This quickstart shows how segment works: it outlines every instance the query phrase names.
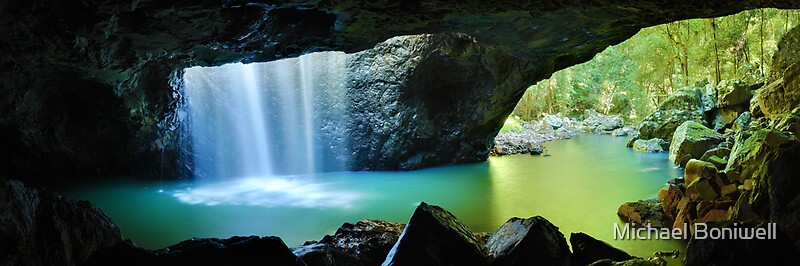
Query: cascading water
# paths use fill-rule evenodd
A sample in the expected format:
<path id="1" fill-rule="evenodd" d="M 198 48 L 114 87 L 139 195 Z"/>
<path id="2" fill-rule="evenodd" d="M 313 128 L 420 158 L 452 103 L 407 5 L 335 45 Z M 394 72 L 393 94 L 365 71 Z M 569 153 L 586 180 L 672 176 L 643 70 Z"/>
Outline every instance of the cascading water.
<path id="1" fill-rule="evenodd" d="M 187 118 L 192 154 L 195 177 L 206 179 L 252 176 L 292 175 L 345 170 L 346 138 L 343 134 L 347 102 L 344 80 L 344 53 L 326 52 L 311 54 L 296 58 L 264 63 L 223 65 L 218 67 L 195 67 L 186 69 L 184 75 Z"/>
<path id="2" fill-rule="evenodd" d="M 196 181 L 215 182 L 213 186 L 201 187 L 175 193 L 179 199 L 191 203 L 220 204 L 224 203 L 273 205 L 299 201 L 308 202 L 305 196 L 314 195 L 315 201 L 324 201 L 328 204 L 352 200 L 351 194 L 329 191 L 311 177 L 314 173 L 346 170 L 348 154 L 347 147 L 346 109 L 349 105 L 345 84 L 345 54 L 338 52 L 312 53 L 296 58 L 264 63 L 242 64 L 230 64 L 217 67 L 194 67 L 185 69 L 183 93 L 186 101 L 182 109 L 187 115 L 183 121 L 185 131 L 183 161 L 182 165 L 190 165 Z"/>

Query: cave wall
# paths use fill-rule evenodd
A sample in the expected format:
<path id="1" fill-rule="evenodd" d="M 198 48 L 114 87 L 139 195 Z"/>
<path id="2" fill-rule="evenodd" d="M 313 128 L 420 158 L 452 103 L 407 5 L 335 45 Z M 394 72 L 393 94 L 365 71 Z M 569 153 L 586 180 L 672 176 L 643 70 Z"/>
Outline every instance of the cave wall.
<path id="1" fill-rule="evenodd" d="M 161 158 L 164 153 L 167 169 L 175 169 L 176 107 L 181 100 L 175 89 L 180 83 L 180 70 L 188 66 L 210 66 L 233 62 L 262 62 L 323 50 L 362 51 L 394 36 L 425 33 L 464 33 L 485 47 L 525 62 L 527 75 L 509 79 L 531 85 L 558 70 L 590 59 L 597 53 L 634 35 L 640 28 L 681 19 L 724 15 L 755 7 L 800 8 L 800 2 L 792 0 L 758 1 L 602 1 L 492 1 L 350 1 L 346 0 L 306 1 L 116 0 L 4 1 L 0 4 L 0 68 L 0 89 L 5 95 L 0 101 L 0 147 L 0 175 L 19 177 L 55 174 L 122 174 L 137 171 L 159 176 Z M 399 151 L 374 153 L 375 147 L 362 147 L 364 163 L 376 163 L 382 169 L 410 169 L 416 163 L 421 166 L 474 161 L 475 155 L 485 158 L 481 143 L 493 136 L 525 87 L 521 84 L 493 86 L 478 84 L 469 90 L 495 88 L 503 90 L 491 96 L 496 108 L 470 109 L 477 97 L 467 92 L 466 97 L 440 96 L 465 102 L 450 104 L 455 110 L 440 108 L 428 102 L 415 102 L 414 93 L 402 93 L 406 105 L 446 124 L 481 122 L 456 131 L 438 131 L 438 135 L 461 134 L 465 137 L 422 137 L 423 141 L 407 141 L 409 136 L 394 134 L 392 130 L 358 132 L 370 138 L 367 142 Z M 396 87 L 402 91 L 430 91 L 462 93 L 452 85 L 464 85 L 464 77 L 448 77 L 440 82 L 420 81 L 409 75 L 408 88 Z M 415 155 L 403 154 L 399 150 L 445 141 L 466 141 Z M 493 75 L 492 70 L 473 63 L 468 73 Z M 443 65 L 423 64 L 414 68 L 434 72 Z M 456 113 L 464 110 L 488 113 L 463 116 Z M 378 102 L 371 102 L 376 111 L 390 111 Z M 371 88 L 383 90 L 382 86 L 373 84 Z M 503 62 L 486 65 L 503 67 Z"/>

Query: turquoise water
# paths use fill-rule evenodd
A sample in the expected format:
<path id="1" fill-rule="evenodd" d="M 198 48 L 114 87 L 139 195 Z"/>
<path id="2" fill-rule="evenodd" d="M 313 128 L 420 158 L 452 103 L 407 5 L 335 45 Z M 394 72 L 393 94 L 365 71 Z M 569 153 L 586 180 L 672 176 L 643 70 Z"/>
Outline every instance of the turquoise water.
<path id="1" fill-rule="evenodd" d="M 616 214 L 617 208 L 624 202 L 656 197 L 658 191 L 669 178 L 683 175 L 667 159 L 667 154 L 649 154 L 635 152 L 624 146 L 626 139 L 599 135 L 579 135 L 572 139 L 545 143 L 550 157 L 522 155 L 491 158 L 485 163 L 442 167 L 406 172 L 341 172 L 302 176 L 240 178 L 216 183 L 157 182 L 132 180 L 107 182 L 59 189 L 65 195 L 79 199 L 89 200 L 109 215 L 120 227 L 125 237 L 146 248 L 162 248 L 192 237 L 214 237 L 225 238 L 235 235 L 278 235 L 290 246 L 301 245 L 304 241 L 321 239 L 323 235 L 333 233 L 344 222 L 352 222 L 364 219 L 380 219 L 395 222 L 406 222 L 419 202 L 423 201 L 446 208 L 473 230 L 491 232 L 511 217 L 543 216 L 556 225 L 568 237 L 570 232 L 585 232 L 640 257 L 650 257 L 656 251 L 683 249 L 685 242 L 665 240 L 613 240 L 613 224 L 620 222 Z"/>

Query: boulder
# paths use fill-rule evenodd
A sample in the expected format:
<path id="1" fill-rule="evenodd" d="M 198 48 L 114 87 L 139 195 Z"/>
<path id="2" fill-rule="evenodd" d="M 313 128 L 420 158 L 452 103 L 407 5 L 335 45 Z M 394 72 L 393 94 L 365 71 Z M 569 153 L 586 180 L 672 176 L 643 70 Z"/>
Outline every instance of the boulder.
<path id="1" fill-rule="evenodd" d="M 717 86 L 718 98 L 717 103 L 718 107 L 727 107 L 744 104 L 749 104 L 749 103 L 753 96 L 753 92 L 751 91 L 749 86 L 742 81 L 738 80 L 724 80 Z"/>
<path id="2" fill-rule="evenodd" d="M 636 223 L 636 226 L 643 226 L 649 224 L 653 227 L 662 227 L 668 224 L 668 222 L 664 214 L 662 206 L 658 199 L 650 199 L 646 200 L 642 200 L 635 202 L 628 202 L 621 205 L 618 209 L 617 215 L 624 221 L 631 223 Z"/>
<path id="3" fill-rule="evenodd" d="M 562 123 L 562 119 L 555 115 L 547 114 L 542 118 L 542 121 L 546 123 L 546 124 L 554 129 L 558 129 L 562 127 L 563 121 Z"/>
<path id="4" fill-rule="evenodd" d="M 731 151 L 731 149 L 726 147 L 717 147 L 712 149 L 711 149 L 704 153 L 700 160 L 705 161 L 709 161 L 709 157 L 716 156 L 720 158 L 725 158 L 729 156 Z"/>
<path id="5" fill-rule="evenodd" d="M 678 127 L 687 121 L 693 121 L 698 122 L 702 121 L 704 112 L 709 111 L 713 108 L 713 99 L 704 93 L 702 89 L 695 87 L 686 87 L 677 90 L 674 94 L 670 96 L 661 103 L 654 112 L 643 119 L 632 139 L 628 142 L 628 146 L 632 147 L 635 141 L 639 139 L 648 140 L 654 138 L 669 140 L 673 138 L 673 134 Z"/>
<path id="6" fill-rule="evenodd" d="M 708 151 L 723 141 L 720 135 L 699 123 L 692 121 L 686 121 L 675 130 L 670 147 L 670 152 L 669 157 L 670 161 L 683 167 L 691 159 L 699 159 Z"/>
<path id="7" fill-rule="evenodd" d="M 796 142 L 796 138 L 785 134 L 776 130 L 765 129 L 758 130 L 749 135 L 745 132 L 738 134 L 736 144 L 732 150 L 725 172 L 730 179 L 742 182 L 746 179 L 752 178 L 754 173 L 762 168 L 767 160 L 774 156 L 774 154 L 779 146 L 785 143 Z"/>
<path id="8" fill-rule="evenodd" d="M 711 179 L 715 177 L 717 173 L 717 167 L 712 163 L 708 162 L 694 159 L 690 159 L 686 164 L 684 174 L 684 178 L 686 183 L 690 184 L 694 181 L 699 178 Z"/>
<path id="9" fill-rule="evenodd" d="M 382 265 L 388 266 L 393 265 L 486 265 L 482 247 L 478 245 L 477 241 L 470 230 L 449 212 L 437 206 L 433 206 L 422 202 L 416 209 L 395 245 L 393 246 Z"/>
<path id="10" fill-rule="evenodd" d="M 720 195 L 717 188 L 712 180 L 708 178 L 698 178 L 689 184 L 686 190 L 686 196 L 693 200 L 713 200 L 719 197 Z"/>
<path id="11" fill-rule="evenodd" d="M 682 185 L 676 185 L 674 186 L 669 186 L 660 190 L 658 194 L 658 198 L 663 210 L 666 219 L 671 220 L 675 220 L 676 216 L 679 211 L 678 206 L 680 201 L 684 196 L 684 192 L 680 189 Z"/>
<path id="12" fill-rule="evenodd" d="M 573 251 L 572 260 L 573 265 L 588 265 L 596 261 L 606 259 L 613 261 L 626 261 L 634 258 L 629 254 L 620 249 L 614 247 L 605 242 L 596 239 L 582 232 L 570 233 L 570 243 Z"/>
<path id="13" fill-rule="evenodd" d="M 624 119 L 619 115 L 605 115 L 599 114 L 595 111 L 590 109 L 584 112 L 584 122 L 591 132 L 603 132 L 616 130 L 624 127 Z"/>
<path id="14" fill-rule="evenodd" d="M 359 261 L 364 265 L 380 265 L 385 259 L 392 247 L 397 241 L 406 224 L 388 222 L 379 220 L 364 220 L 354 223 L 356 224 L 345 223 L 338 229 L 334 235 L 325 235 L 322 240 L 317 243 L 310 244 L 322 244 L 326 246 L 343 250 L 345 253 L 353 255 Z"/>
<path id="15" fill-rule="evenodd" d="M 512 218 L 495 231 L 486 243 L 486 252 L 491 265 L 570 265 L 570 251 L 565 238 L 558 228 L 542 217 L 538 216 L 527 219 L 517 218 Z"/>
<path id="16" fill-rule="evenodd" d="M 236 236 L 226 239 L 206 238 L 190 239 L 160 250 L 150 251 L 140 248 L 128 241 L 116 245 L 99 251 L 90 258 L 85 265 L 89 266 L 112 265 L 152 265 L 156 266 L 181 265 L 295 265 L 305 265 L 298 257 L 293 254 L 279 237 Z"/>
<path id="17" fill-rule="evenodd" d="M 30 188 L 15 180 L 0 178 L 0 263 L 4 265 L 81 265 L 96 251 L 122 242 L 122 236 L 118 227 L 100 210 L 87 201 L 72 200 L 46 190 Z"/>
<path id="18" fill-rule="evenodd" d="M 634 151 L 645 152 L 663 152 L 669 150 L 669 143 L 662 139 L 656 138 L 651 138 L 653 139 L 645 140 L 639 139 L 634 142 L 633 147 Z"/>

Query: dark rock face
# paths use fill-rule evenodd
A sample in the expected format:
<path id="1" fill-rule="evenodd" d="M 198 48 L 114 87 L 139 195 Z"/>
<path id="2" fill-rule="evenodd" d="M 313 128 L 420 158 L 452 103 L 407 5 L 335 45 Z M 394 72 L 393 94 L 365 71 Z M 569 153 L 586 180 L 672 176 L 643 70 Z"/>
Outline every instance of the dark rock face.
<path id="1" fill-rule="evenodd" d="M 773 240 L 760 240 L 730 239 L 726 240 L 704 239 L 691 239 L 686 249 L 686 258 L 683 264 L 689 266 L 698 265 L 710 265 L 714 266 L 731 265 L 784 265 L 788 262 L 794 262 L 799 258 L 793 247 L 792 243 L 782 231 L 778 230 L 777 239 Z M 738 225 L 741 228 L 753 228 L 764 227 L 767 225 L 757 225 L 750 223 Z M 729 223 L 709 225 L 715 227 L 734 227 Z"/>
<path id="2" fill-rule="evenodd" d="M 418 206 L 404 230 L 398 241 L 391 250 L 383 264 L 388 266 L 395 265 L 486 265 L 482 247 L 478 245 L 471 231 L 449 212 L 437 206 L 429 205 L 423 202 Z"/>
<path id="3" fill-rule="evenodd" d="M 605 242 L 596 239 L 584 233 L 570 233 L 570 242 L 573 251 L 572 260 L 572 265 L 587 265 L 599 260 L 607 259 L 614 261 L 624 261 L 634 259 L 631 255 L 624 251 L 614 247 Z"/>
<path id="4" fill-rule="evenodd" d="M 229 265 L 304 265 L 288 248 L 279 237 L 263 237 L 251 236 L 249 237 L 234 237 L 227 239 L 217 239 L 213 238 L 201 239 L 190 239 L 164 249 L 155 251 L 149 251 L 137 247 L 129 241 L 124 242 L 98 252 L 87 261 L 86 265 Z"/>
<path id="5" fill-rule="evenodd" d="M 531 64 L 524 85 L 532 84 L 558 70 L 588 60 L 608 46 L 625 40 L 644 27 L 687 18 L 719 16 L 757 7 L 799 8 L 800 3 L 793 0 L 759 1 L 686 1 L 679 3 L 645 1 L 554 2 L 550 1 L 499 1 L 489 5 L 480 1 L 416 1 L 398 3 L 339 0 L 331 1 L 166 1 L 150 0 L 124 1 L 4 1 L 0 6 L 0 70 L 3 74 L 0 86 L 5 95 L 0 102 L 0 143 L 5 150 L 0 156 L 0 168 L 3 174 L 24 173 L 28 176 L 54 173 L 97 174 L 128 173 L 137 169 L 157 177 L 163 148 L 167 175 L 174 176 L 177 169 L 175 140 L 179 123 L 175 108 L 182 99 L 176 91 L 181 79 L 180 70 L 187 66 L 208 66 L 234 62 L 262 62 L 323 50 L 355 52 L 367 49 L 394 36 L 428 33 L 463 33 L 473 37 L 480 44 Z M 454 88 L 479 79 L 467 79 L 463 76 L 443 76 L 438 82 L 429 78 L 413 78 L 398 99 L 401 108 L 414 108 L 432 119 L 450 119 L 413 125 L 426 131 L 414 141 L 401 141 L 405 134 L 387 133 L 393 122 L 403 123 L 410 112 L 402 113 L 399 120 L 370 118 L 362 121 L 387 122 L 387 130 L 359 128 L 368 143 L 382 144 L 387 151 L 373 151 L 362 146 L 360 158 L 398 156 L 374 167 L 389 169 L 413 168 L 429 165 L 474 161 L 486 153 L 484 145 L 511 110 L 525 87 L 490 86 L 492 76 L 482 76 L 488 80 L 466 88 Z M 465 104 L 454 99 L 466 92 L 464 103 L 478 98 L 470 91 L 499 89 L 489 100 Z M 463 140 L 464 147 L 438 147 L 409 152 L 428 142 Z M 418 64 L 417 69 L 437 73 L 445 63 Z M 385 117 L 394 116 L 392 107 L 371 110 Z M 452 113 L 476 110 L 464 119 L 453 118 Z M 439 153 L 441 158 L 454 155 L 452 159 L 432 159 L 430 153 Z M 466 72 L 475 75 L 485 75 L 485 69 Z M 386 87 L 378 82 L 370 87 L 384 91 Z M 377 98 L 374 103 L 390 103 L 395 101 Z M 453 65 L 463 70 L 463 62 Z"/>
<path id="6" fill-rule="evenodd" d="M 543 217 L 537 216 L 528 219 L 516 218 L 512 218 L 495 231 L 486 243 L 486 249 L 491 265 L 570 265 L 570 253 L 569 248 L 563 235 L 558 229 Z"/>
<path id="7" fill-rule="evenodd" d="M 632 147 L 637 140 L 649 140 L 655 138 L 666 140 L 672 140 L 674 131 L 682 124 L 687 121 L 691 121 L 702 122 L 704 113 L 710 110 L 714 107 L 714 101 L 699 88 L 695 87 L 686 87 L 676 91 L 675 93 L 663 101 L 653 113 L 645 117 L 633 137 L 628 143 L 628 147 Z"/>
<path id="8" fill-rule="evenodd" d="M 505 53 L 479 44 L 469 36 L 444 34 L 395 37 L 373 48 L 348 57 L 348 92 L 354 105 L 351 116 L 354 121 L 352 132 L 353 169 L 381 170 L 392 169 L 414 169 L 429 166 L 482 161 L 486 159 L 498 131 L 532 78 L 528 64 Z"/>
<path id="9" fill-rule="evenodd" d="M 354 224 L 346 223 L 339 228 L 334 235 L 326 235 L 321 241 L 310 245 L 324 245 L 327 247 L 340 250 L 355 257 L 362 265 L 379 265 L 383 262 L 403 231 L 405 224 L 394 223 L 378 220 L 363 220 Z M 302 256 L 300 257 L 308 264 L 312 264 Z M 327 252 L 334 254 L 336 252 Z M 337 259 L 336 262 L 341 261 Z"/>
<path id="10" fill-rule="evenodd" d="M 122 242 L 122 236 L 119 230 L 104 213 L 88 202 L 71 200 L 47 191 L 28 188 L 18 181 L 0 178 L 0 261 L 5 265 L 80 265 L 90 257 L 97 250 Z"/>

